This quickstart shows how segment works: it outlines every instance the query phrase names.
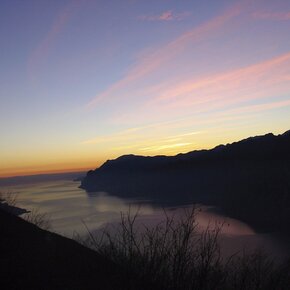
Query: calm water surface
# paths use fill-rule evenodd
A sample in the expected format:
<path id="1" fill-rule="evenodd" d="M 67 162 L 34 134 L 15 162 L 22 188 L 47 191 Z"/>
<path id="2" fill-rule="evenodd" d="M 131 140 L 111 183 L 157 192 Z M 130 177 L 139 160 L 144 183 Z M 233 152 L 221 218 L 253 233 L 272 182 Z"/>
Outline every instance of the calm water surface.
<path id="1" fill-rule="evenodd" d="M 120 222 L 120 212 L 128 212 L 129 208 L 133 213 L 140 209 L 140 216 L 139 220 L 147 225 L 153 225 L 164 219 L 164 208 L 143 199 L 128 199 L 112 196 L 104 192 L 97 192 L 88 194 L 83 190 L 79 188 L 80 182 L 76 182 L 68 180 L 56 180 L 29 184 L 25 184 L 6 187 L 0 190 L 12 191 L 17 193 L 18 206 L 30 210 L 37 210 L 42 213 L 46 213 L 49 218 L 53 231 L 68 237 L 73 237 L 76 232 L 83 237 L 88 233 L 84 224 L 93 232 L 97 231 L 108 224 L 114 224 Z M 261 247 L 268 252 L 277 257 L 284 257 L 290 253 L 288 244 L 270 234 L 257 234 L 251 227 L 240 221 L 232 219 L 214 211 L 212 207 L 207 207 L 200 205 L 201 209 L 197 215 L 198 228 L 201 231 L 209 225 L 219 224 L 223 223 L 222 233 L 220 239 L 224 253 L 232 253 L 244 249 L 249 250 Z M 169 207 L 165 208 L 169 214 L 179 215 L 184 213 L 184 207 L 191 207 L 187 206 Z"/>

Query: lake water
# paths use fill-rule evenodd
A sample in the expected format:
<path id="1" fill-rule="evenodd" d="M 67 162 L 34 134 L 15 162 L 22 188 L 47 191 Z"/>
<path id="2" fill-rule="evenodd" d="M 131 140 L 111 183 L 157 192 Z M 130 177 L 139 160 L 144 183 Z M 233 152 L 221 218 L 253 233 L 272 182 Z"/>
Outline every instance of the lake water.
<path id="1" fill-rule="evenodd" d="M 87 231 L 86 227 L 92 232 L 98 231 L 108 224 L 114 224 L 119 222 L 121 212 L 126 213 L 130 209 L 132 213 L 140 210 L 140 221 L 148 226 L 153 225 L 164 219 L 164 209 L 170 214 L 178 216 L 184 213 L 184 208 L 189 208 L 191 205 L 165 207 L 149 201 L 141 199 L 129 199 L 112 196 L 104 192 L 87 193 L 83 190 L 79 188 L 80 182 L 76 182 L 69 180 L 56 180 L 26 184 L 20 184 L 12 186 L 8 186 L 0 188 L 3 191 L 17 192 L 17 205 L 28 210 L 37 210 L 41 213 L 46 213 L 50 221 L 52 231 L 68 237 L 73 237 L 76 233 L 81 236 L 87 235 Z M 200 205 L 197 216 L 198 229 L 201 231 L 209 225 L 219 224 L 223 224 L 220 240 L 224 254 L 230 254 L 245 249 L 249 251 L 256 248 L 262 248 L 277 258 L 284 257 L 290 253 L 289 246 L 287 242 L 276 237 L 272 234 L 263 234 L 257 233 L 248 225 L 240 221 L 225 216 L 214 210 L 214 208 Z"/>

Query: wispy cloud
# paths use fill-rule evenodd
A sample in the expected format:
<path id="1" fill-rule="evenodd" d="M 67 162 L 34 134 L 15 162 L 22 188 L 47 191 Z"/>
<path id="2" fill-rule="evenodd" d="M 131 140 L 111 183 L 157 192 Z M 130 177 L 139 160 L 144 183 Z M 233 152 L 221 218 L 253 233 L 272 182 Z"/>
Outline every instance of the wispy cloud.
<path id="1" fill-rule="evenodd" d="M 96 146 L 96 148 L 107 148 L 107 150 L 112 150 L 117 154 L 119 152 L 126 153 L 145 154 L 154 155 L 159 153 L 172 155 L 181 152 L 186 152 L 191 150 L 210 146 L 210 144 L 199 143 L 207 136 L 216 135 L 222 128 L 223 132 L 237 130 L 237 128 L 244 128 L 249 129 L 249 125 L 252 125 L 258 114 L 263 114 L 263 112 L 290 106 L 290 100 L 287 99 L 279 101 L 274 99 L 256 104 L 246 104 L 242 106 L 226 108 L 220 111 L 212 112 L 209 119 L 207 114 L 199 114 L 194 112 L 190 117 L 182 117 L 165 122 L 153 123 L 138 127 L 131 128 L 118 132 L 107 135 L 101 135 L 95 138 L 81 142 L 85 145 Z M 192 131 L 194 127 L 202 130 Z M 172 134 L 172 132 L 181 132 L 183 133 Z M 211 145 L 217 145 L 216 141 Z"/>
<path id="2" fill-rule="evenodd" d="M 138 17 L 139 19 L 147 21 L 171 21 L 175 20 L 179 21 L 184 19 L 190 15 L 191 13 L 188 11 L 184 12 L 176 13 L 171 10 L 168 10 L 161 13 L 162 14 L 154 15 L 143 15 Z"/>
<path id="3" fill-rule="evenodd" d="M 83 142 L 81 143 L 83 144 L 100 146 L 104 146 L 114 151 L 143 152 L 155 154 L 161 151 L 164 153 L 172 152 L 176 148 L 184 147 L 184 149 L 189 147 L 192 143 L 196 135 L 205 133 L 201 131 L 185 131 L 185 133 L 173 135 L 169 133 L 169 129 L 168 124 L 156 123 L 147 126 L 143 126 L 136 128 L 131 128 L 113 134 L 100 136 Z"/>
<path id="4" fill-rule="evenodd" d="M 86 144 L 92 144 L 98 147 L 109 147 L 118 152 L 156 154 L 160 151 L 165 154 L 171 154 L 188 151 L 194 148 L 201 148 L 198 143 L 198 137 L 190 132 L 211 132 L 215 135 L 218 128 L 226 128 L 230 131 L 242 127 L 253 126 L 254 120 L 265 111 L 277 109 L 290 104 L 289 98 L 284 93 L 290 90 L 290 51 L 274 56 L 265 57 L 263 61 L 234 62 L 217 69 L 202 70 L 203 74 L 199 73 L 198 68 L 192 72 L 187 68 L 202 65 L 204 60 L 199 61 L 194 58 L 196 44 L 201 44 L 204 48 L 212 41 L 211 36 L 224 35 L 224 31 L 232 33 L 231 22 L 237 24 L 236 19 L 243 11 L 244 6 L 238 5 L 232 7 L 220 15 L 186 32 L 182 33 L 179 37 L 149 53 L 145 53 L 138 58 L 134 66 L 121 79 L 97 96 L 88 104 L 88 108 L 93 108 L 97 105 L 104 106 L 115 104 L 107 119 L 102 121 L 127 128 L 130 124 L 139 124 L 140 126 L 107 136 L 102 136 L 82 142 Z M 192 58 L 179 70 L 173 70 L 181 54 L 185 59 Z M 206 61 L 210 61 L 213 56 L 209 55 Z"/>
<path id="5" fill-rule="evenodd" d="M 147 120 L 153 120 L 158 121 L 170 118 L 177 118 L 181 116 L 192 115 L 199 115 L 205 113 L 210 113 L 219 110 L 226 110 L 231 107 L 270 98 L 278 98 L 283 96 L 290 88 L 289 76 L 290 70 L 290 52 L 266 60 L 240 68 L 240 67 L 214 74 L 209 74 L 202 77 L 193 77 L 182 80 L 171 80 L 171 82 L 165 81 L 150 94 L 139 107 L 132 111 L 125 111 L 114 116 L 116 123 L 123 123 L 138 122 L 143 123 Z M 139 97 L 138 92 L 133 92 L 134 96 Z"/>
<path id="6" fill-rule="evenodd" d="M 136 63 L 128 72 L 125 76 L 115 83 L 113 84 L 106 90 L 96 96 L 87 104 L 87 108 L 94 108 L 98 103 L 108 99 L 106 98 L 112 99 L 120 95 L 119 90 L 125 88 L 156 70 L 172 60 L 176 55 L 182 53 L 189 43 L 193 43 L 201 41 L 202 39 L 214 34 L 233 18 L 240 14 L 242 5 L 238 4 L 227 10 L 222 14 L 182 34 L 178 37 L 170 42 L 160 47 L 151 53 L 144 55 L 136 61 Z"/>
<path id="7" fill-rule="evenodd" d="M 192 145 L 193 144 L 188 142 L 186 143 L 177 143 L 166 145 L 158 145 L 152 146 L 141 148 L 140 147 L 140 151 L 144 151 L 148 152 L 155 151 L 153 152 L 160 151 L 164 151 L 166 149 L 178 148 L 183 147 L 188 147 L 188 145 Z"/>
<path id="8" fill-rule="evenodd" d="M 84 3 L 84 0 L 73 0 L 62 9 L 58 13 L 46 35 L 44 37 L 39 43 L 33 51 L 29 57 L 28 62 L 28 73 L 32 81 L 37 73 L 38 68 L 41 63 L 47 59 L 49 52 L 53 45 L 57 37 L 64 29 L 66 25 L 70 19 L 74 14 L 80 6 L 80 5 Z"/>
<path id="9" fill-rule="evenodd" d="M 253 13 L 253 17 L 257 19 L 274 20 L 281 21 L 290 20 L 290 11 L 284 12 L 265 12 L 259 11 L 261 12 L 257 12 Z"/>
<path id="10" fill-rule="evenodd" d="M 160 133 L 164 127 L 164 124 L 166 127 L 167 122 L 163 122 L 165 123 L 154 123 L 149 125 L 137 127 L 135 128 L 131 128 L 115 133 L 112 134 L 99 136 L 95 138 L 87 140 L 82 142 L 82 144 L 98 144 L 103 143 L 112 142 L 116 140 L 120 141 L 123 140 L 128 140 L 128 138 L 133 137 L 133 140 L 138 135 L 142 136 L 146 133 L 148 136 L 147 132 L 152 133 L 152 128 L 156 129 L 153 131 L 160 130 Z M 203 133 L 200 131 L 195 131 L 193 132 L 188 132 L 181 134 L 167 136 L 163 138 L 163 142 L 165 140 L 175 141 L 178 139 L 195 135 Z"/>
<path id="11" fill-rule="evenodd" d="M 290 106 L 290 100 L 284 100 L 282 101 L 277 101 L 259 104 L 255 105 L 243 106 L 241 107 L 228 110 L 223 113 L 225 115 L 233 115 L 247 113 L 245 114 L 252 113 L 257 113 L 266 111 L 279 108 L 286 107 Z"/>
<path id="12" fill-rule="evenodd" d="M 211 102 L 220 99 L 230 98 L 232 101 L 238 93 L 239 97 L 239 100 L 244 101 L 249 98 L 252 98 L 253 93 L 269 90 L 270 87 L 278 83 L 286 83 L 287 86 L 290 86 L 287 76 L 289 74 L 290 58 L 290 52 L 262 62 L 245 67 L 214 75 L 208 76 L 198 79 L 195 78 L 187 80 L 169 87 L 161 93 L 161 95 L 155 97 L 153 101 L 155 102 L 172 102 L 180 106 L 196 105 L 198 104 Z M 250 94 L 245 92 L 245 90 L 250 90 Z"/>

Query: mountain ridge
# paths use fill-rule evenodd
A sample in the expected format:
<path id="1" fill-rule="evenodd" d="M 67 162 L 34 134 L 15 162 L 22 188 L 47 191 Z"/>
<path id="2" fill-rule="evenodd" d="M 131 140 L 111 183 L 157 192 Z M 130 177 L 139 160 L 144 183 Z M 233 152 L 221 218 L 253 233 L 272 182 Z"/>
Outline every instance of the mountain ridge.
<path id="1" fill-rule="evenodd" d="M 231 143 L 218 145 L 210 149 L 193 150 L 186 153 L 180 153 L 176 155 L 172 156 L 161 155 L 153 156 L 146 156 L 130 154 L 123 155 L 115 159 L 108 160 L 104 163 L 98 168 L 92 171 L 96 172 L 104 170 L 108 170 L 110 166 L 115 166 L 122 163 L 127 163 L 127 164 L 138 161 L 146 162 L 146 163 L 154 161 L 164 162 L 167 161 L 180 161 L 184 159 L 191 158 L 198 158 L 203 155 L 208 154 L 213 154 L 227 150 L 234 151 L 238 147 L 243 145 L 246 146 L 250 146 L 254 143 L 261 142 L 269 142 L 265 145 L 272 145 L 268 143 L 275 140 L 275 139 L 286 138 L 290 135 L 290 130 L 289 130 L 282 134 L 276 135 L 272 133 L 250 137 Z M 258 152 L 255 153 L 261 154 L 260 150 L 253 149 Z M 240 151 L 239 154 L 244 155 Z M 144 165 L 143 162 L 140 166 Z M 263 143 L 259 145 L 264 145 Z"/>
<path id="2" fill-rule="evenodd" d="M 80 187 L 86 190 L 88 194 L 95 191 L 104 191 L 116 196 L 127 197 L 140 197 L 154 201 L 164 203 L 172 202 L 173 204 L 196 203 L 201 203 L 220 207 L 227 214 L 236 218 L 241 219 L 262 230 L 284 230 L 287 226 L 290 230 L 290 135 L 287 131 L 281 135 L 267 134 L 248 138 L 229 144 L 216 146 L 208 150 L 198 150 L 172 156 L 146 156 L 126 155 L 106 162 L 99 168 L 89 171 L 81 183 Z"/>

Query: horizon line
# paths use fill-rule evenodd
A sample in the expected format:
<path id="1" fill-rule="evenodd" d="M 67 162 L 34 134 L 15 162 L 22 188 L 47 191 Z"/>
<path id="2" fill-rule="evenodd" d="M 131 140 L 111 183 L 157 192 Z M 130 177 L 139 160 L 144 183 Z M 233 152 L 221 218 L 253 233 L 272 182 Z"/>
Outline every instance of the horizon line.
<path id="1" fill-rule="evenodd" d="M 94 170 L 90 167 L 85 167 L 83 168 L 75 168 L 59 170 L 58 169 L 46 171 L 32 172 L 30 172 L 19 175 L 16 173 L 4 175 L 0 175 L 0 179 L 4 179 L 20 177 L 29 177 L 41 175 L 46 175 L 75 173 L 79 173 L 86 172 L 92 170 Z M 180 154 L 186 154 L 194 151 L 211 150 L 219 146 L 224 145 L 231 144 L 250 138 L 268 135 L 269 134 L 271 134 L 275 136 L 279 136 L 285 134 L 286 132 L 290 132 L 290 129 L 279 134 L 277 133 L 270 132 L 263 134 L 253 136 L 249 136 L 230 143 L 222 144 L 217 144 L 211 148 L 197 149 L 190 150 L 184 153 L 179 152 L 173 155 L 158 154 L 153 156 L 149 155 L 139 155 L 131 153 L 121 155 L 113 159 L 117 159 L 122 156 L 131 155 L 148 157 L 151 156 L 151 157 L 158 156 L 176 156 Z M 94 169 L 98 168 L 107 161 L 112 159 L 107 159 L 106 161 L 99 166 L 98 166 Z"/>

